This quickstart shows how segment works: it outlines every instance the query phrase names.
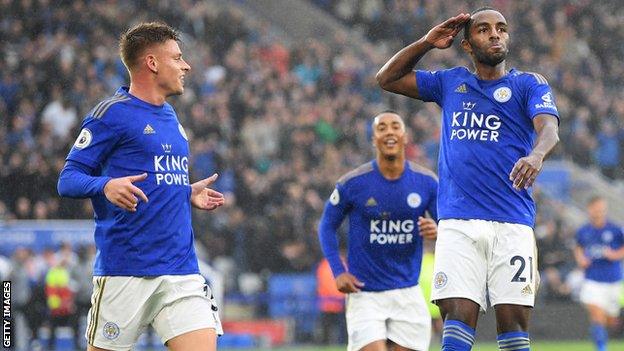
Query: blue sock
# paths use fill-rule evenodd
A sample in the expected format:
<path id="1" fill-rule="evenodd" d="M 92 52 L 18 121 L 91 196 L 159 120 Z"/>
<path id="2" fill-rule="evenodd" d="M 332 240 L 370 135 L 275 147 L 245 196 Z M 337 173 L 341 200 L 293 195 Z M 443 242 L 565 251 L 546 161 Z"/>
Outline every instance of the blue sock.
<path id="1" fill-rule="evenodd" d="M 445 320 L 442 335 L 442 351 L 470 351 L 475 340 L 475 330 L 463 322 L 456 320 Z"/>
<path id="2" fill-rule="evenodd" d="M 608 334 L 607 329 L 603 326 L 599 324 L 592 324 L 590 328 L 590 333 L 598 351 L 606 351 L 607 349 L 606 347 L 608 339 Z"/>
<path id="3" fill-rule="evenodd" d="M 497 338 L 498 346 L 500 351 L 530 351 L 530 343 L 529 334 L 526 332 L 506 332 L 498 335 Z"/>

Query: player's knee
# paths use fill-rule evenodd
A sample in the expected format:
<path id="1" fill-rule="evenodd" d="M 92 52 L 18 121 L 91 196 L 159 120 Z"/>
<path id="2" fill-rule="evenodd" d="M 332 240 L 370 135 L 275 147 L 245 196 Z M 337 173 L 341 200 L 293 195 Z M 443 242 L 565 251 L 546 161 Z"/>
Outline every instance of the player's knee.
<path id="1" fill-rule="evenodd" d="M 439 307 L 444 320 L 457 320 L 473 327 L 476 327 L 479 309 L 479 305 L 473 301 L 461 298 L 451 298 L 447 299 L 443 299 L 436 302 Z"/>
<path id="2" fill-rule="evenodd" d="M 531 308 L 526 306 L 516 305 L 498 305 L 494 307 L 496 311 L 497 329 L 501 332 L 528 331 L 528 327 Z"/>

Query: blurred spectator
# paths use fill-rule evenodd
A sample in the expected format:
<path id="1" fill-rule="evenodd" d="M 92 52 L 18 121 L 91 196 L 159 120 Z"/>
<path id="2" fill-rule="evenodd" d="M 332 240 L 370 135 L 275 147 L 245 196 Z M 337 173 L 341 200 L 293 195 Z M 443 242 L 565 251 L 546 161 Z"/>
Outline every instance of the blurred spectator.
<path id="1" fill-rule="evenodd" d="M 71 105 L 68 97 L 62 95 L 62 94 L 58 86 L 52 89 L 51 101 L 45 107 L 42 112 L 42 120 L 45 128 L 49 128 L 52 132 L 52 135 L 57 138 L 59 142 L 65 142 L 68 138 L 73 129 L 78 121 L 76 109 Z M 114 87 L 107 87 L 110 89 L 114 89 Z"/>
<path id="2" fill-rule="evenodd" d="M 93 264 L 95 256 L 95 245 L 86 245 L 78 248 L 77 253 L 77 261 L 70 271 L 70 279 L 74 284 L 76 313 L 72 314 L 75 319 L 71 323 L 73 326 L 86 325 L 86 320 L 87 314 L 91 305 L 91 296 L 93 288 L 92 278 Z M 86 347 L 84 338 L 80 337 L 76 341 L 76 347 L 81 349 Z M 77 334 L 80 336 L 84 335 L 81 329 Z"/>
<path id="3" fill-rule="evenodd" d="M 50 314 L 50 335 L 48 345 L 48 350 L 54 350 L 56 346 L 56 329 L 60 326 L 71 326 L 74 332 L 74 348 L 79 345 L 79 336 L 77 320 L 74 316 L 76 312 L 75 299 L 75 293 L 72 289 L 71 275 L 69 269 L 69 261 L 64 257 L 59 260 L 58 265 L 53 266 L 47 273 L 45 279 L 45 291 L 47 304 Z"/>
<path id="4" fill-rule="evenodd" d="M 17 328 L 25 327 L 26 331 L 17 333 L 14 335 L 24 336 L 26 340 L 22 340 L 19 336 L 16 341 L 16 347 L 19 349 L 27 349 L 28 345 L 28 340 L 32 340 L 37 334 L 31 327 L 32 313 L 29 304 L 31 300 L 32 294 L 29 276 L 27 269 L 30 258 L 29 252 L 24 248 L 17 248 L 13 254 L 11 262 L 11 271 L 8 278 L 12 283 L 12 301 L 16 315 L 13 321 L 24 320 L 26 325 L 17 324 Z"/>
<path id="5" fill-rule="evenodd" d="M 561 233 L 562 229 L 561 224 L 553 220 L 549 220 L 536 227 L 537 244 L 539 248 L 538 253 L 538 258 L 539 270 L 541 273 L 540 293 L 548 300 L 561 300 L 570 298 L 571 290 L 565 281 L 565 275 L 573 268 L 571 265 L 572 260 L 571 249 L 567 244 Z"/>
<path id="6" fill-rule="evenodd" d="M 606 120 L 602 123 L 600 132 L 596 135 L 597 143 L 597 147 L 595 151 L 595 159 L 603 174 L 611 179 L 615 179 L 617 177 L 620 166 L 620 136 L 612 121 Z"/>
<path id="7" fill-rule="evenodd" d="M 322 259 L 318 266 L 316 271 L 317 283 L 317 292 L 319 308 L 321 313 L 319 321 L 320 340 L 317 340 L 322 344 L 344 344 L 346 340 L 345 300 L 345 295 L 337 290 L 334 277 L 328 262 L 326 259 Z"/>

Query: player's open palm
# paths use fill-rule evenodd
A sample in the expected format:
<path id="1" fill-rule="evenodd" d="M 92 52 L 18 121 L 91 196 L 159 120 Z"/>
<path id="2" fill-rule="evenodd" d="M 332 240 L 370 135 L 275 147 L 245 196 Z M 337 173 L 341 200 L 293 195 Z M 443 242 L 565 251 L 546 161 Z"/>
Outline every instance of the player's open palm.
<path id="1" fill-rule="evenodd" d="M 353 293 L 360 292 L 360 290 L 364 285 L 364 283 L 358 280 L 355 276 L 348 272 L 345 272 L 336 277 L 336 286 L 339 291 L 343 293 Z"/>
<path id="2" fill-rule="evenodd" d="M 133 183 L 147 179 L 147 172 L 139 175 L 129 176 L 111 179 L 106 184 L 104 188 L 104 193 L 107 199 L 116 206 L 131 212 L 136 212 L 136 208 L 138 204 L 138 198 L 148 203 L 148 199 L 141 189 L 134 185 Z"/>
<path id="3" fill-rule="evenodd" d="M 225 200 L 223 194 L 215 190 L 208 188 L 208 187 L 215 182 L 218 176 L 217 174 L 214 174 L 210 177 L 202 180 L 192 184 L 191 186 L 192 190 L 191 197 L 191 204 L 196 208 L 204 210 L 212 210 L 223 205 Z"/>
<path id="4" fill-rule="evenodd" d="M 451 46 L 455 37 L 463 28 L 464 23 L 470 19 L 470 14 L 463 13 L 450 18 L 432 28 L 425 36 L 425 41 L 439 49 L 445 49 Z"/>

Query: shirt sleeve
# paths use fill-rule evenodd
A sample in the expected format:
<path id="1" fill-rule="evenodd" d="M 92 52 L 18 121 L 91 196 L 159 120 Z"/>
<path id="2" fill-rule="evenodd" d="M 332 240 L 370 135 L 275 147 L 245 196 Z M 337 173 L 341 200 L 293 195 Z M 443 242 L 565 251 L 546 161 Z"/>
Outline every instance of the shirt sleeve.
<path id="1" fill-rule="evenodd" d="M 318 234 L 321 248 L 330 265 L 333 274 L 335 278 L 348 270 L 347 269 L 340 258 L 338 236 L 337 232 L 344 219 L 348 214 L 350 210 L 344 187 L 337 185 L 326 204 L 320 220 Z"/>
<path id="2" fill-rule="evenodd" d="M 60 174 L 57 187 L 59 195 L 66 197 L 77 198 L 85 198 L 103 194 L 105 185 L 112 177 L 96 176 L 96 169 L 72 160 L 68 160 Z"/>
<path id="3" fill-rule="evenodd" d="M 88 117 L 83 123 L 80 133 L 68 155 L 66 160 L 78 162 L 91 168 L 97 168 L 105 162 L 111 151 L 120 139 L 120 133 L 115 132 L 114 130 L 100 119 Z"/>
<path id="4" fill-rule="evenodd" d="M 532 119 L 539 114 L 549 114 L 555 116 L 559 122 L 559 114 L 556 106 L 556 102 L 554 96 L 550 87 L 543 77 L 539 76 L 541 78 L 529 79 L 530 84 L 527 102 L 527 110 L 530 117 Z"/>
<path id="5" fill-rule="evenodd" d="M 435 102 L 441 106 L 442 104 L 442 75 L 441 71 L 430 71 L 417 70 L 415 73 L 416 84 L 418 88 L 418 93 L 421 100 L 427 102 Z"/>

